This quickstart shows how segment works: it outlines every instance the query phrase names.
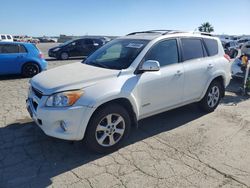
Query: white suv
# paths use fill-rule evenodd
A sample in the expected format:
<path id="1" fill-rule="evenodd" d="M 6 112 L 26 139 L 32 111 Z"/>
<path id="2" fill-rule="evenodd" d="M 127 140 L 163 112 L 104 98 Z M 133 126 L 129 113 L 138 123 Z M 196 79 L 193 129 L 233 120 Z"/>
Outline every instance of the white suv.
<path id="1" fill-rule="evenodd" d="M 198 102 L 202 109 L 211 113 L 218 105 L 231 78 L 229 61 L 225 55 L 220 39 L 209 36 L 177 31 L 155 31 L 136 32 L 109 42 L 91 55 L 83 62 L 62 66 L 43 72 L 32 78 L 27 101 L 27 107 L 33 119 L 47 135 L 68 140 L 80 140 L 84 138 L 88 147 L 97 152 L 109 152 L 117 149 L 128 136 L 131 125 L 136 125 L 138 120 L 191 103 Z"/>

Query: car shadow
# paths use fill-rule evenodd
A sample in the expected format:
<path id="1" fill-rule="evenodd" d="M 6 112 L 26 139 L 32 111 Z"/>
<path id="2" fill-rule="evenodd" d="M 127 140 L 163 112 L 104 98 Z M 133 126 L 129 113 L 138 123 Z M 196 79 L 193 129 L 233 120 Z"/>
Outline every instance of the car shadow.
<path id="1" fill-rule="evenodd" d="M 28 79 L 26 78 L 21 75 L 0 75 L 0 81 L 5 80 L 10 80 L 23 79 Z"/>
<path id="2" fill-rule="evenodd" d="M 85 147 L 83 141 L 71 142 L 53 138 L 46 136 L 39 127 L 34 124 L 29 118 L 23 120 L 19 120 L 15 123 L 9 125 L 5 127 L 0 128 L 0 187 L 46 187 L 52 184 L 52 178 L 66 172 L 68 172 L 78 167 L 82 166 L 105 156 L 88 151 Z M 138 128 L 133 127 L 129 138 L 125 143 L 124 147 L 153 136 L 155 135 L 175 129 L 203 116 L 204 114 L 200 112 L 196 105 L 189 105 L 184 107 L 169 111 L 140 121 Z"/>

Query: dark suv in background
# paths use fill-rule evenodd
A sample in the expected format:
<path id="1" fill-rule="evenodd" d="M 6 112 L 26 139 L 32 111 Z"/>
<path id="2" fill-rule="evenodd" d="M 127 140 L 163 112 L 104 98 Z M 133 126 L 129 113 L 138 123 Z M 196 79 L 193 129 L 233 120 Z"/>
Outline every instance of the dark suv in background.
<path id="1" fill-rule="evenodd" d="M 49 57 L 53 57 L 57 59 L 67 60 L 69 57 L 79 57 L 88 56 L 99 48 L 105 44 L 109 41 L 109 40 L 110 39 L 102 37 L 104 38 L 83 38 L 71 40 L 57 46 L 48 50 Z"/>

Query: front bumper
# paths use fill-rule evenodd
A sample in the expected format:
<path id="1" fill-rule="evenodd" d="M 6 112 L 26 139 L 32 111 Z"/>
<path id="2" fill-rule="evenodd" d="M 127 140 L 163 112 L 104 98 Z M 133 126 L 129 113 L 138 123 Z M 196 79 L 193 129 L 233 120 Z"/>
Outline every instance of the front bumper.
<path id="1" fill-rule="evenodd" d="M 52 51 L 53 50 L 49 50 L 48 54 L 50 58 L 51 57 L 55 57 L 56 58 L 57 57 L 57 53 Z"/>
<path id="2" fill-rule="evenodd" d="M 30 93 L 28 98 L 26 101 L 27 110 L 34 121 L 44 132 L 46 135 L 66 140 L 79 140 L 83 139 L 87 125 L 91 116 L 94 111 L 94 108 L 83 106 L 76 106 L 59 108 L 53 107 L 48 107 L 44 106 L 47 96 L 44 96 L 40 99 L 31 92 Z"/>
<path id="3" fill-rule="evenodd" d="M 48 69 L 48 63 L 45 59 L 41 59 L 43 60 L 40 62 L 41 71 L 44 71 Z"/>

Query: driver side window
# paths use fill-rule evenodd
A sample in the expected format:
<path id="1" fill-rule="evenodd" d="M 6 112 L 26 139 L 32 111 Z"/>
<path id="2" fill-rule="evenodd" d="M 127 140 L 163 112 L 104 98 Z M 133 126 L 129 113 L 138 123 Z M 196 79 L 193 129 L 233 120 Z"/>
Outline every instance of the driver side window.
<path id="1" fill-rule="evenodd" d="M 178 63 L 178 52 L 177 43 L 176 39 L 171 39 L 169 40 L 161 41 L 150 49 L 150 51 L 146 54 L 145 61 L 150 60 L 155 60 L 159 62 L 161 67 L 162 67 L 173 64 Z"/>

